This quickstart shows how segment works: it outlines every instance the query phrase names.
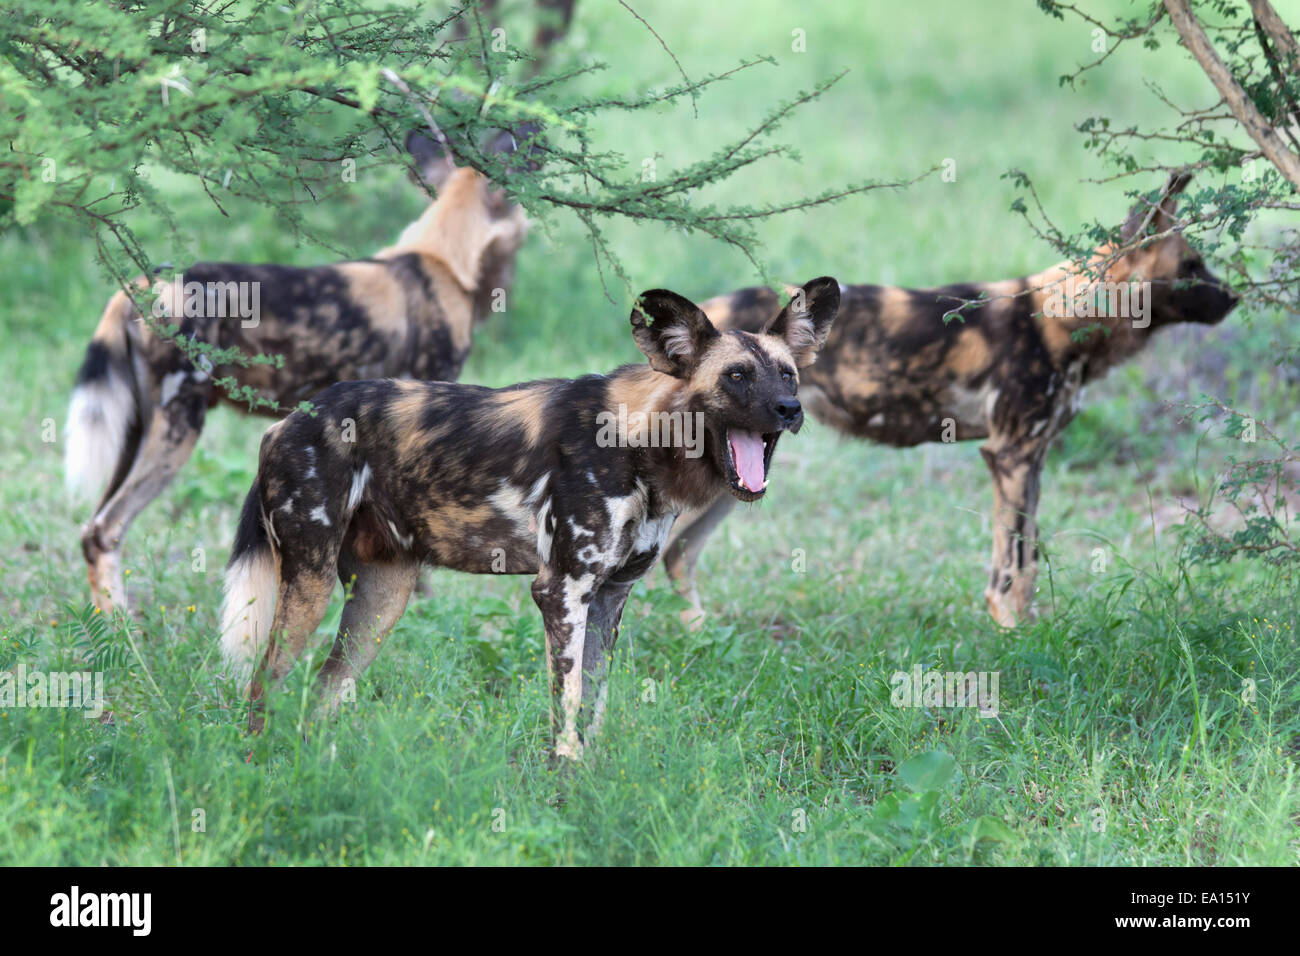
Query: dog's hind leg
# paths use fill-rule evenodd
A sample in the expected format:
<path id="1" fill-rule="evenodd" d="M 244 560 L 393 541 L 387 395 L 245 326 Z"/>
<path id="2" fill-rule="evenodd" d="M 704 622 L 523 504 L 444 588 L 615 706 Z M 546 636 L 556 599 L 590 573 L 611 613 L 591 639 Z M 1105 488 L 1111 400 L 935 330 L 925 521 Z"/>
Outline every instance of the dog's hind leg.
<path id="1" fill-rule="evenodd" d="M 176 372 L 181 381 L 163 385 L 165 391 L 175 390 L 165 402 L 155 407 L 147 423 L 125 476 L 99 506 L 82 531 L 81 541 L 95 604 L 104 613 L 126 605 L 121 548 L 127 529 L 140 512 L 162 492 L 191 455 L 203 426 L 212 386 L 206 377 L 196 373 Z M 119 465 L 119 472 L 129 463 L 124 459 Z"/>
<path id="2" fill-rule="evenodd" d="M 985 595 L 990 612 L 999 625 L 1012 628 L 1030 609 L 1034 594 L 1039 555 L 1036 515 L 1039 499 L 1041 473 L 1047 450 L 1047 442 L 1039 441 L 1027 446 L 1001 440 L 996 433 L 980 449 L 993 477 L 995 500 L 993 519 L 994 536 L 991 577 Z"/>
<path id="3" fill-rule="evenodd" d="M 317 714 L 323 716 L 336 711 L 343 697 L 359 675 L 372 663 L 378 652 L 380 644 L 403 614 L 419 576 L 420 561 L 404 556 L 392 561 L 362 564 L 349 551 L 340 557 L 338 575 L 349 595 L 343 611 L 338 634 L 328 657 L 318 675 L 318 689 L 322 697 Z"/>
<path id="4" fill-rule="evenodd" d="M 266 650 L 249 686 L 249 733 L 261 733 L 265 723 L 265 695 L 267 688 L 277 688 L 301 654 L 307 642 L 325 616 L 333 590 L 335 578 L 335 557 L 322 558 L 322 552 L 328 555 L 333 549 L 327 543 L 322 550 L 310 549 L 305 553 L 312 558 L 321 558 L 304 565 L 299 554 L 280 552 L 280 581 L 275 612 Z"/>
<path id="5" fill-rule="evenodd" d="M 704 509 L 688 513 L 678 520 L 665 549 L 663 561 L 665 570 L 675 591 L 691 603 L 691 607 L 680 612 L 682 621 L 694 631 L 702 627 L 704 613 L 695 578 L 696 564 L 708 537 L 734 507 L 735 500 L 730 494 L 724 494 Z"/>

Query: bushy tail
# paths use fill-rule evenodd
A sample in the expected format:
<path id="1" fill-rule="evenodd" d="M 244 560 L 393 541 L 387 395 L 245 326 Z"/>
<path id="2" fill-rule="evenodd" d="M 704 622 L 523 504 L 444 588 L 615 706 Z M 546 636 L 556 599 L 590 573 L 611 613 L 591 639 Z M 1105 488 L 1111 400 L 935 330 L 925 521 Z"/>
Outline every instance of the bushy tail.
<path id="1" fill-rule="evenodd" d="M 71 399 L 65 434 L 65 481 L 69 492 L 80 498 L 87 498 L 104 491 L 117 470 L 129 443 L 137 441 L 141 418 L 137 388 L 130 351 L 128 323 L 135 314 L 130 298 L 120 290 L 110 300 L 86 352 Z"/>
<path id="2" fill-rule="evenodd" d="M 229 675 L 242 679 L 248 678 L 263 653 L 272 626 L 278 583 L 273 548 L 263 521 L 259 480 L 255 479 L 246 499 L 225 577 L 220 639 L 222 653 Z"/>

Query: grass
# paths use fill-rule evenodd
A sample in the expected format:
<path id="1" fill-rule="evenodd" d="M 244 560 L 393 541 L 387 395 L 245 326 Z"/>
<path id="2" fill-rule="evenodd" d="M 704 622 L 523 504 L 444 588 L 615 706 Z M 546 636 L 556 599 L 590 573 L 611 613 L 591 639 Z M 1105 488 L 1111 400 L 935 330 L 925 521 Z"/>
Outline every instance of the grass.
<path id="1" fill-rule="evenodd" d="M 65 709 L 0 708 L 0 864 L 948 864 L 1141 865 L 1295 863 L 1300 812 L 1300 692 L 1294 591 L 1285 578 L 1252 565 L 1191 566 L 1182 547 L 1180 502 L 1203 493 L 1238 445 L 1213 424 L 1195 427 L 1166 405 L 1210 390 L 1295 436 L 1298 391 L 1272 364 L 1292 318 L 1240 312 L 1218 328 L 1178 331 L 1102 383 L 1049 460 L 1040 515 L 1046 554 L 1038 622 L 1000 632 L 982 607 L 992 492 L 974 444 L 896 451 L 839 439 L 815 423 L 781 448 L 767 501 L 730 518 L 703 557 L 700 582 L 712 615 L 700 634 L 681 629 L 659 572 L 634 591 L 614 674 L 606 735 L 581 768 L 547 768 L 543 638 L 526 579 L 432 573 L 339 721 L 308 726 L 310 668 L 294 671 L 263 739 L 245 739 L 238 697 L 213 666 L 221 573 L 264 423 L 217 409 L 190 464 L 134 526 L 126 548 L 135 616 L 107 622 L 90 614 L 76 528 L 86 511 L 62 499 L 59 433 L 73 373 L 109 290 L 85 237 L 51 223 L 0 236 L 5 297 L 0 405 L 1 667 L 104 670 L 115 720 L 102 724 Z M 774 202 L 846 180 L 906 178 L 951 157 L 959 175 L 762 225 L 768 260 L 782 276 L 925 284 L 1026 274 L 1053 260 L 1012 212 L 1008 167 L 1029 171 L 1058 222 L 1123 217 L 1126 186 L 1083 183 L 1107 173 L 1081 146 L 1071 124 L 1102 112 L 1136 124 L 1161 114 L 1142 82 L 1153 72 L 1175 101 L 1205 94 L 1205 84 L 1174 50 L 1124 51 L 1076 92 L 1055 79 L 1091 57 L 1089 28 L 1044 17 L 1029 3 L 1007 11 L 1011 24 L 951 0 L 916 13 L 894 4 L 804 6 L 701 4 L 684 25 L 666 2 L 637 3 L 694 77 L 759 52 L 778 60 L 702 95 L 698 122 L 688 107 L 611 122 L 605 146 L 672 166 L 751 124 L 766 107 L 847 66 L 851 72 L 785 131 L 803 157 L 718 189 L 715 196 Z M 612 283 L 608 302 L 579 231 L 558 215 L 543 221 L 524 250 L 509 311 L 482 328 L 463 380 L 492 384 L 605 369 L 637 357 L 626 327 L 628 291 Z M 637 288 L 665 285 L 699 298 L 755 281 L 745 260 L 698 237 L 618 224 L 608 230 Z M 243 208 L 227 221 L 183 183 L 167 183 L 193 227 L 189 247 L 157 250 L 160 257 L 313 263 L 333 258 L 282 233 L 262 209 Z M 572 45 L 618 65 L 593 85 L 621 91 L 671 83 L 676 67 L 621 6 L 579 3 Z M 341 207 L 312 210 L 355 255 L 385 244 L 421 207 L 399 175 L 371 171 Z M 891 675 L 922 667 L 1000 674 L 999 713 L 891 705 Z M 790 52 L 792 30 L 806 31 L 808 53 Z"/>

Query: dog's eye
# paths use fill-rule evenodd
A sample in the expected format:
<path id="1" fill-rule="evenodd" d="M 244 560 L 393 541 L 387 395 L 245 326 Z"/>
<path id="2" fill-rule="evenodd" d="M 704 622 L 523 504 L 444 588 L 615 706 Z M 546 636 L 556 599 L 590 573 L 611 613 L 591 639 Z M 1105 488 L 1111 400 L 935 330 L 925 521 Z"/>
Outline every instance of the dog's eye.
<path id="1" fill-rule="evenodd" d="M 729 373 L 729 377 L 732 381 L 739 382 L 744 380 L 744 373 L 738 370 L 734 370 Z"/>
<path id="2" fill-rule="evenodd" d="M 783 370 L 781 373 L 781 377 L 783 381 L 788 382 L 786 383 L 793 381 L 793 373 L 787 370 Z"/>

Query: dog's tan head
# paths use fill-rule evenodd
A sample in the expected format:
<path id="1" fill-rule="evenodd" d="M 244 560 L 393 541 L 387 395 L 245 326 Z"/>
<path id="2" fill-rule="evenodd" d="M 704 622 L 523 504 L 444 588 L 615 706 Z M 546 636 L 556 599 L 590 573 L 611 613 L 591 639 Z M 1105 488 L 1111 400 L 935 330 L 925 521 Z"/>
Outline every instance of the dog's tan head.
<path id="1" fill-rule="evenodd" d="M 705 456 L 734 497 L 747 502 L 763 497 L 772 456 L 779 436 L 785 430 L 797 431 L 804 417 L 797 397 L 798 369 L 812 363 L 828 335 L 839 305 L 840 289 L 835 279 L 825 277 L 813 280 L 796 291 L 789 304 L 756 335 L 738 330 L 719 332 L 695 303 L 667 290 L 650 290 L 641 296 L 631 316 L 634 338 L 654 369 L 684 381 L 683 410 L 702 413 L 705 437 Z"/>
<path id="2" fill-rule="evenodd" d="M 1126 253 L 1109 271 L 1114 282 L 1150 282 L 1151 327 L 1179 322 L 1217 324 L 1230 313 L 1240 299 L 1224 281 L 1209 271 L 1201 254 L 1191 246 L 1181 231 L 1172 231 L 1179 225 L 1176 215 L 1178 197 L 1186 188 L 1191 178 L 1190 173 L 1176 173 L 1170 176 L 1156 205 L 1141 200 L 1134 206 L 1121 230 L 1121 240 L 1125 245 L 1149 237 L 1156 237 Z"/>
<path id="3" fill-rule="evenodd" d="M 500 311 L 514 281 L 516 255 L 528 233 L 528 220 L 521 206 L 508 195 L 508 182 L 498 184 L 470 166 L 458 166 L 453 157 L 434 140 L 420 133 L 409 133 L 405 145 L 419 172 L 419 180 L 437 193 L 435 200 L 423 216 L 409 227 L 389 253 L 417 249 L 434 254 L 446 264 L 464 290 L 475 297 L 474 318 L 479 321 L 492 311 Z M 490 137 L 482 151 L 502 162 L 503 180 L 521 168 L 536 170 L 535 149 L 520 150 L 520 145 L 538 136 L 537 126 L 528 123 L 514 131 L 507 130 Z M 519 154 L 518 163 L 509 160 Z"/>

